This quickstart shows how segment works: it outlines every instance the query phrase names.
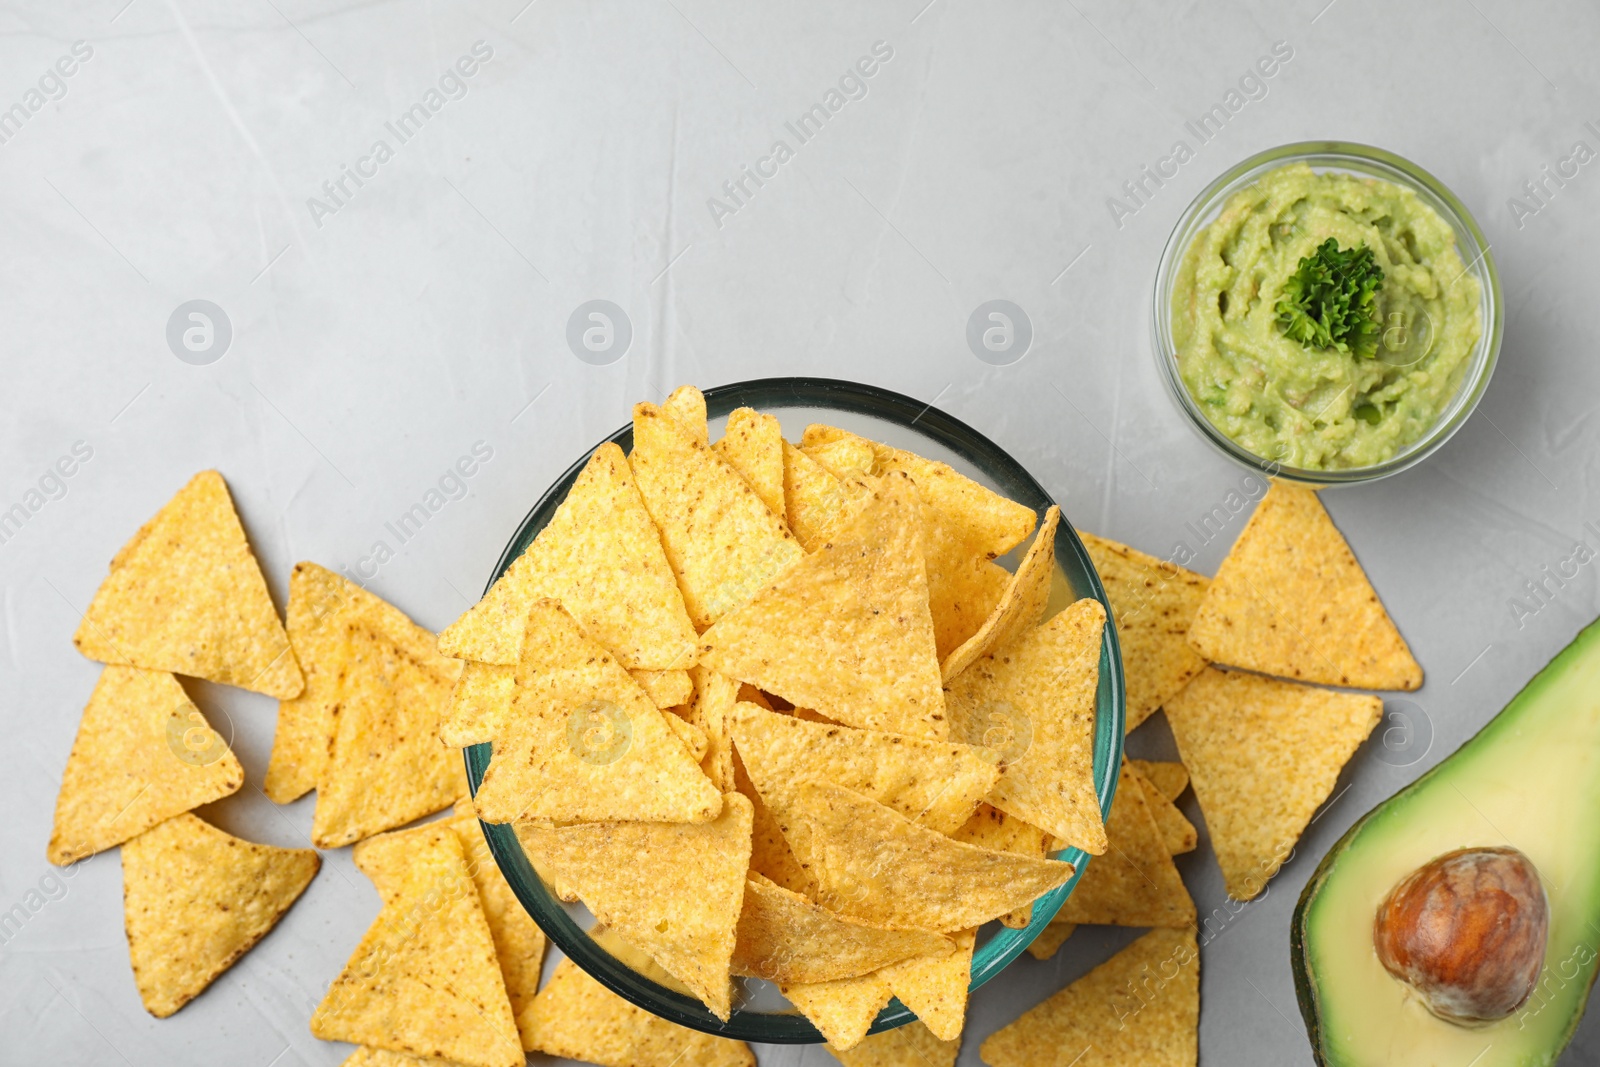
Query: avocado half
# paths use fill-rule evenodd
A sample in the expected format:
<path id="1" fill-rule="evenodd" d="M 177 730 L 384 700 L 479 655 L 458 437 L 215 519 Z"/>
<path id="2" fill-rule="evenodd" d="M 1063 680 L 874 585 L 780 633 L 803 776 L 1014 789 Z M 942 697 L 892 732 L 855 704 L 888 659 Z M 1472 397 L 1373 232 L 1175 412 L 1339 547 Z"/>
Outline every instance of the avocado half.
<path id="1" fill-rule="evenodd" d="M 1366 814 L 1326 854 L 1300 898 L 1291 926 L 1291 955 L 1297 995 L 1317 1063 L 1325 1067 L 1529 1067 L 1554 1064 L 1582 1016 L 1600 957 L 1600 624 L 1599 619 L 1580 632 L 1483 730 L 1422 777 Z M 1511 845 L 1530 857 L 1541 875 L 1551 910 L 1544 969 L 1530 998 L 1512 1016 L 1487 1025 L 1463 1026 L 1434 1017 L 1410 989 L 1383 969 L 1373 946 L 1373 924 L 1379 904 L 1401 878 L 1439 855 L 1461 847 Z"/>

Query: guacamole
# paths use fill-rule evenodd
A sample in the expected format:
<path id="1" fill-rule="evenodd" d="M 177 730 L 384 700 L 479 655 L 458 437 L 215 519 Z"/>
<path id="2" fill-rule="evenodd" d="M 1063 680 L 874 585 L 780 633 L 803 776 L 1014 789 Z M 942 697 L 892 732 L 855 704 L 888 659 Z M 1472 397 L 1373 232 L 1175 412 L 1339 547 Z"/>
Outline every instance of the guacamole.
<path id="1" fill-rule="evenodd" d="M 1409 189 L 1381 180 L 1339 173 L 1317 173 L 1301 162 L 1274 169 L 1229 199 L 1218 218 L 1200 231 L 1185 252 L 1172 293 L 1172 325 L 1180 376 L 1202 412 L 1218 430 L 1254 454 L 1302 469 L 1357 468 L 1384 462 L 1424 435 L 1456 394 L 1482 329 L 1479 283 L 1465 271 L 1450 224 Z M 1375 357 L 1366 358 L 1335 348 L 1310 347 L 1283 335 L 1275 311 L 1289 277 L 1330 236 L 1343 248 L 1369 247 L 1384 278 L 1372 311 L 1381 333 Z"/>

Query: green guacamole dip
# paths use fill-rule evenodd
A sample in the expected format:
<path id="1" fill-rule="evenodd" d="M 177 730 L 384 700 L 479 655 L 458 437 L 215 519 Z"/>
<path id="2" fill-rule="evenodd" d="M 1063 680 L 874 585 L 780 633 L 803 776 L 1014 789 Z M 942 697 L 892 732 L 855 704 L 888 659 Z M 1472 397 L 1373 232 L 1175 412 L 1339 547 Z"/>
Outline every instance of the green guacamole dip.
<path id="1" fill-rule="evenodd" d="M 1223 434 L 1258 456 L 1303 469 L 1357 468 L 1385 462 L 1426 433 L 1456 393 L 1482 329 L 1479 282 L 1465 272 L 1450 225 L 1411 190 L 1382 180 L 1337 173 L 1316 173 L 1302 162 L 1274 169 L 1230 198 L 1218 218 L 1199 232 L 1183 256 L 1172 298 L 1172 324 L 1180 375 L 1199 408 Z M 1349 352 L 1304 346 L 1280 333 L 1275 310 L 1287 278 L 1330 236 L 1343 248 L 1369 246 L 1384 274 L 1374 316 L 1383 331 L 1376 358 L 1361 358 Z"/>

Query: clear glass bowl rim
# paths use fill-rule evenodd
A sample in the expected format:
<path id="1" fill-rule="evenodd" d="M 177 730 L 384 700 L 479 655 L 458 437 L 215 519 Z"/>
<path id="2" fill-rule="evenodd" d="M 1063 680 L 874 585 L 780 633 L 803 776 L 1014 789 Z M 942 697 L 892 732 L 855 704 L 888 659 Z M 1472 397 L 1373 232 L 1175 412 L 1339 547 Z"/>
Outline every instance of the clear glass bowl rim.
<path id="1" fill-rule="evenodd" d="M 1259 152 L 1223 172 L 1199 193 L 1181 215 L 1164 248 L 1155 277 L 1151 307 L 1152 347 L 1159 374 L 1170 396 L 1195 431 L 1235 463 L 1270 476 L 1317 487 L 1365 483 L 1407 470 L 1440 448 L 1464 424 L 1482 398 L 1498 361 L 1503 335 L 1503 296 L 1490 244 L 1467 207 L 1433 174 L 1391 151 L 1355 142 L 1323 140 L 1289 143 Z M 1232 194 L 1269 169 L 1301 161 L 1315 168 L 1350 171 L 1387 180 L 1413 189 L 1451 225 L 1468 271 L 1480 282 L 1484 326 L 1457 394 L 1427 433 L 1391 459 L 1366 467 L 1326 470 L 1288 467 L 1250 452 L 1223 434 L 1200 410 L 1179 374 L 1171 327 L 1171 296 L 1179 266 L 1193 238 Z"/>
<path id="2" fill-rule="evenodd" d="M 641 1008 L 681 1025 L 720 1036 L 766 1043 L 817 1043 L 825 1040 L 808 1019 L 795 1012 L 735 1011 L 725 1024 L 697 1000 L 657 984 L 629 969 L 588 937 L 534 873 L 511 825 L 480 823 L 492 854 L 518 899 L 554 944 L 600 983 Z M 938 408 L 895 392 L 862 383 L 811 377 L 774 377 L 719 386 L 705 391 L 709 418 L 723 417 L 738 406 L 802 406 L 841 410 L 880 418 L 923 433 L 970 461 L 998 484 L 1003 493 L 1041 513 L 1055 501 L 1023 466 L 984 435 Z M 1096 791 L 1103 812 L 1109 810 L 1117 788 L 1124 741 L 1125 691 L 1121 657 L 1115 627 L 1107 624 L 1102 641 L 1093 762 Z M 1035 902 L 1031 923 L 1024 929 L 999 928 L 974 954 L 970 988 L 975 991 L 1013 961 L 1054 916 L 1085 870 L 1090 857 L 1074 847 L 1058 855 L 1076 866 L 1073 879 Z M 527 547 L 560 504 L 591 454 L 591 448 L 554 482 L 524 518 L 496 564 L 485 591 Z M 1112 608 L 1081 540 L 1064 514 L 1056 538 L 1056 560 L 1076 592 L 1085 590 L 1105 606 L 1109 623 Z M 487 768 L 492 746 L 480 743 L 463 751 L 470 788 L 475 795 Z M 895 999 L 874 1020 L 872 1034 L 903 1025 L 917 1017 Z M 605 438 L 628 451 L 632 444 L 630 422 Z"/>

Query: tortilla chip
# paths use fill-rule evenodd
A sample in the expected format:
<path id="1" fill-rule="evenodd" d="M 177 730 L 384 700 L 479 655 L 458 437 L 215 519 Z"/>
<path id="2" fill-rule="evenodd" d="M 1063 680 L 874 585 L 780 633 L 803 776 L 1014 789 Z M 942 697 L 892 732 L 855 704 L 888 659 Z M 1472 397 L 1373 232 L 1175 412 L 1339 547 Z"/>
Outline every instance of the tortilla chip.
<path id="1" fill-rule="evenodd" d="M 992 805 L 1094 855 L 1104 851 L 1106 841 L 1093 778 L 1093 741 L 1104 610 L 1100 602 L 1086 598 L 1073 604 L 1012 643 L 973 664 L 954 679 L 946 695 L 954 739 L 992 747 L 1005 772 L 987 798 Z"/>
<path id="2" fill-rule="evenodd" d="M 939 739 L 947 733 L 921 547 L 920 505 L 910 480 L 897 476 L 883 480 L 874 491 L 874 500 L 827 541 L 702 635 L 701 663 L 853 726 Z"/>
<path id="3" fill-rule="evenodd" d="M 661 405 L 661 412 L 673 419 L 701 445 L 709 445 L 708 413 L 703 393 L 695 386 L 686 384 L 676 388 Z"/>
<path id="4" fill-rule="evenodd" d="M 1027 947 L 1029 954 L 1039 960 L 1047 960 L 1053 957 L 1060 947 L 1076 930 L 1078 924 L 1067 922 L 1058 922 L 1052 919 Z"/>
<path id="5" fill-rule="evenodd" d="M 125 920 L 133 972 L 144 1006 L 154 1017 L 165 1018 L 184 1006 L 266 935 L 307 887 L 320 867 L 320 857 L 313 849 L 283 849 L 237 839 L 187 813 L 168 820 L 129 841 L 122 850 Z"/>
<path id="6" fill-rule="evenodd" d="M 676 714 L 667 714 L 663 719 L 689 752 L 691 759 L 698 764 L 703 764 L 709 752 L 709 738 L 704 730 Z"/>
<path id="7" fill-rule="evenodd" d="M 531 606 L 509 725 L 494 738 L 494 753 L 474 801 L 478 814 L 487 821 L 504 823 L 522 819 L 583 820 L 623 819 L 703 822 L 717 815 L 721 797 L 643 691 L 606 651 L 583 635 L 559 602 L 541 599 Z"/>
<path id="8" fill-rule="evenodd" d="M 779 983 L 780 992 L 821 1032 L 831 1049 L 848 1051 L 860 1043 L 876 1018 L 892 997 L 889 985 L 876 973 L 821 983 Z"/>
<path id="9" fill-rule="evenodd" d="M 1163 797 L 1170 802 L 1175 802 L 1189 786 L 1189 773 L 1180 761 L 1154 761 L 1135 759 L 1129 759 L 1129 764 L 1143 776 L 1157 791 Z"/>
<path id="10" fill-rule="evenodd" d="M 1265 495 L 1219 569 L 1189 628 L 1188 641 L 1207 660 L 1314 683 L 1385 690 L 1415 690 L 1422 684 L 1422 671 L 1350 549 L 1313 490 L 1276 482 Z"/>
<path id="11" fill-rule="evenodd" d="M 926 955 L 895 964 L 879 972 L 897 998 L 923 1022 L 936 1038 L 945 1041 L 958 1041 L 964 1026 L 976 933 L 976 928 L 956 932 L 952 936 L 958 946 L 955 952 L 939 955 Z"/>
<path id="12" fill-rule="evenodd" d="M 340 1063 L 340 1067 L 447 1067 L 448 1061 L 434 1060 L 367 1046 L 362 1046 Z"/>
<path id="13" fill-rule="evenodd" d="M 792 820 L 784 826 L 786 838 L 817 883 L 815 900 L 848 919 L 892 928 L 949 931 L 971 928 L 1027 903 L 1064 883 L 1073 874 L 1070 863 L 1034 859 L 963 844 L 915 823 L 886 806 L 837 785 L 808 784 L 797 790 Z"/>
<path id="14" fill-rule="evenodd" d="M 339 847 L 443 809 L 468 793 L 461 755 L 439 742 L 439 717 L 460 672 L 459 662 L 435 653 L 422 658 L 432 635 L 417 627 L 411 641 L 402 643 L 359 622 L 346 626 L 339 653 L 318 668 L 338 672 L 337 700 L 330 710 L 332 735 L 318 784 L 311 839 L 318 848 Z"/>
<path id="15" fill-rule="evenodd" d="M 697 665 L 692 671 L 695 693 L 688 719 L 704 732 L 708 743 L 707 752 L 701 763 L 702 769 L 717 789 L 724 792 L 734 790 L 733 749 L 729 719 L 741 687 L 740 683 L 707 667 Z"/>
<path id="16" fill-rule="evenodd" d="M 676 579 L 629 463 L 618 446 L 609 442 L 598 447 L 551 520 L 478 604 L 439 635 L 439 649 L 446 654 L 479 662 L 516 665 L 530 603 L 544 597 L 559 599 L 588 635 L 629 669 L 683 670 L 693 663 L 695 634 Z"/>
<path id="17" fill-rule="evenodd" d="M 536 1051 L 606 1067 L 752 1067 L 757 1064 L 748 1044 L 681 1027 L 638 1007 L 606 989 L 569 960 L 561 960 L 545 989 L 535 998 L 530 1013 Z"/>
<path id="18" fill-rule="evenodd" d="M 985 848 L 1041 859 L 1047 858 L 1050 850 L 1051 836 L 1044 831 L 985 803 L 981 803 L 971 817 L 951 835 L 955 840 Z M 1028 925 L 1032 916 L 1032 904 L 1030 903 L 1000 917 L 1002 925 L 1020 930 Z"/>
<path id="19" fill-rule="evenodd" d="M 800 544 L 737 471 L 649 403 L 634 407 L 634 449 L 630 460 L 646 507 L 660 532 L 660 539 L 696 629 L 702 630 L 741 605 L 804 554 Z M 669 665 L 687 667 L 687 662 Z"/>
<path id="20" fill-rule="evenodd" d="M 694 691 L 688 670 L 659 671 L 655 670 L 630 670 L 630 674 L 658 708 L 663 710 L 687 704 L 692 700 Z"/>
<path id="21" fill-rule="evenodd" d="M 1049 598 L 1055 567 L 1054 537 L 1060 518 L 1060 509 L 1053 504 L 1047 511 L 1045 520 L 998 603 L 976 633 L 943 658 L 941 665 L 942 678 L 947 682 L 979 658 L 1007 645 L 1040 622 L 1044 615 Z"/>
<path id="22" fill-rule="evenodd" d="M 978 632 L 1003 599 L 1012 575 L 975 548 L 949 517 L 925 503 L 923 510 L 923 538 L 929 589 L 929 606 L 934 625 L 936 653 L 942 661 Z"/>
<path id="23" fill-rule="evenodd" d="M 379 877 L 401 889 L 383 907 L 312 1016 L 309 1027 L 315 1036 L 482 1067 L 521 1067 L 525 1058 L 479 894 L 468 872 L 460 838 L 446 821 L 419 828 L 414 847 L 384 855 L 380 849 L 369 854 L 368 864 L 380 858 L 405 864 L 404 872 L 384 870 Z"/>
<path id="24" fill-rule="evenodd" d="M 1230 897 L 1241 901 L 1256 897 L 1287 857 L 1317 809 L 1330 795 L 1342 768 L 1382 717 L 1382 700 L 1376 696 L 1335 692 L 1257 676 L 1208 668 L 1167 704 L 1167 716 L 1183 762 L 1188 769 Z"/>
<path id="25" fill-rule="evenodd" d="M 222 476 L 212 469 L 195 475 L 112 559 L 109 574 L 98 589 L 72 640 L 83 655 L 102 662 L 186 674 L 284 699 L 300 693 L 303 680 L 257 562 L 249 546 Z"/>
<path id="26" fill-rule="evenodd" d="M 1138 776 L 1124 765 L 1122 781 L 1107 821 L 1109 844 L 1106 853 L 1091 862 L 1053 920 L 1060 923 L 1177 927 L 1192 925 L 1196 920 L 1196 909 L 1161 837 Z"/>
<path id="27" fill-rule="evenodd" d="M 954 1067 L 960 1044 L 959 1039 L 943 1041 L 934 1036 L 928 1027 L 916 1020 L 894 1029 L 868 1036 L 851 1050 L 828 1049 L 844 1067 Z"/>
<path id="28" fill-rule="evenodd" d="M 85 708 L 63 776 L 47 852 L 49 862 L 61 866 L 125 842 L 167 819 L 238 791 L 244 780 L 243 769 L 223 738 L 214 732 L 171 673 L 123 666 L 105 667 Z"/>
<path id="29" fill-rule="evenodd" d="M 647 953 L 690 988 L 719 1019 L 727 1020 L 731 1007 L 729 972 L 750 857 L 752 816 L 750 802 L 735 792 L 723 798 L 722 813 L 714 822 L 658 824 L 634 822 L 588 823 L 562 827 L 520 826 L 518 833 L 533 865 L 571 886 L 598 920 Z"/>
<path id="30" fill-rule="evenodd" d="M 1139 774 L 1136 768 L 1127 765 L 1126 772 L 1144 791 L 1146 800 L 1164 846 L 1170 855 L 1184 854 L 1195 849 L 1198 843 L 1197 830 L 1177 807 L 1163 796 L 1153 783 Z"/>
<path id="31" fill-rule="evenodd" d="M 809 782 L 837 784 L 885 805 L 920 824 L 941 833 L 952 833 L 964 823 L 1000 776 L 994 764 L 969 746 L 817 723 L 761 709 L 752 704 L 738 704 L 732 714 L 732 736 L 751 780 L 779 821 L 786 819 L 798 788 Z"/>
<path id="32" fill-rule="evenodd" d="M 733 761 L 736 789 L 752 803 L 752 850 L 750 869 L 784 888 L 807 895 L 814 891 L 814 883 L 791 850 L 778 823 L 751 782 L 742 760 L 735 748 Z"/>
<path id="33" fill-rule="evenodd" d="M 1194 930 L 1153 930 L 1101 965 L 986 1039 L 979 1052 L 984 1062 L 995 1067 L 1037 1067 L 1041 1064 L 1071 1064 L 1075 1067 L 1121 1067 L 1130 1063 L 1146 1067 L 1194 1067 L 1198 1057 L 1199 994 L 1199 955 Z"/>
<path id="34" fill-rule="evenodd" d="M 879 449 L 885 448 L 846 431 L 836 431 L 831 437 L 825 433 L 829 428 L 815 424 L 806 431 L 809 442 L 802 445 L 803 451 L 837 478 L 847 480 L 855 476 L 873 474 Z"/>
<path id="35" fill-rule="evenodd" d="M 461 748 L 491 741 L 508 728 L 515 691 L 516 668 L 512 666 L 465 661 L 460 675 L 440 716 L 439 737 L 444 745 Z"/>
<path id="36" fill-rule="evenodd" d="M 783 438 L 779 419 L 769 414 L 763 414 L 742 406 L 729 414 L 724 436 L 712 446 L 745 480 L 773 513 L 781 519 L 785 514 Z"/>
<path id="37" fill-rule="evenodd" d="M 785 513 L 787 525 L 806 551 L 813 551 L 827 536 L 870 498 L 869 492 L 857 483 L 842 481 L 791 444 L 783 442 Z"/>

